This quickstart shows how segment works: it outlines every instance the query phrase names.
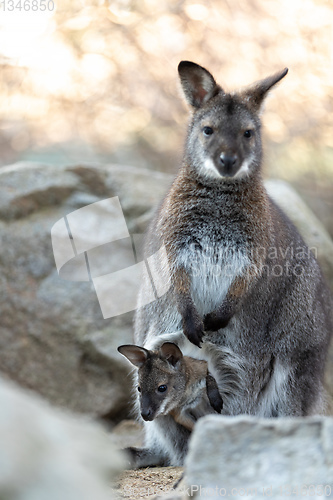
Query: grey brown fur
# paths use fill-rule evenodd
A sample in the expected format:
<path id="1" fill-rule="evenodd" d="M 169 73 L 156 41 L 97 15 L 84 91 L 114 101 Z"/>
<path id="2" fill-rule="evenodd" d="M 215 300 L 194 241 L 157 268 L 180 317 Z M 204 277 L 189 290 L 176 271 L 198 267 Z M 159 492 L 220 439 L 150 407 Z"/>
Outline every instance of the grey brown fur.
<path id="1" fill-rule="evenodd" d="M 185 429 L 191 432 L 197 420 L 205 415 L 221 413 L 223 403 L 215 379 L 208 372 L 207 362 L 183 356 L 181 351 L 175 343 L 166 342 L 162 344 L 158 350 L 153 351 L 134 345 L 125 345 L 118 347 L 118 351 L 128 359 L 138 369 L 137 378 L 137 386 L 139 393 L 140 411 L 142 419 L 148 422 L 168 416 Z M 129 450 L 132 455 L 133 465 L 142 467 L 146 464 L 141 459 L 146 456 L 145 452 L 133 448 Z M 187 449 L 186 445 L 180 452 L 185 456 Z"/>
<path id="2" fill-rule="evenodd" d="M 192 109 L 183 163 L 168 193 L 162 202 L 150 227 L 146 240 L 146 257 L 153 255 L 164 245 L 167 254 L 160 253 L 155 270 L 160 280 L 169 280 L 169 289 L 164 295 L 146 306 L 149 282 L 144 280 L 141 288 L 135 322 L 135 342 L 148 348 L 155 348 L 165 341 L 175 341 L 186 355 L 207 360 L 217 382 L 224 402 L 223 413 L 227 415 L 248 414 L 266 417 L 311 415 L 322 411 L 324 406 L 322 379 L 332 328 L 331 298 L 316 260 L 291 222 L 266 193 L 261 176 L 262 151 L 260 114 L 263 101 L 268 91 L 286 75 L 286 69 L 239 92 L 225 93 L 207 70 L 193 63 L 183 61 L 179 66 L 179 74 L 186 99 Z M 148 445 L 152 456 L 169 454 L 161 437 L 162 431 L 153 421 L 147 429 Z M 163 432 L 169 436 L 168 441 L 177 445 L 187 439 L 171 424 L 167 423 Z M 172 462 L 176 465 L 178 458 L 173 457 Z"/>

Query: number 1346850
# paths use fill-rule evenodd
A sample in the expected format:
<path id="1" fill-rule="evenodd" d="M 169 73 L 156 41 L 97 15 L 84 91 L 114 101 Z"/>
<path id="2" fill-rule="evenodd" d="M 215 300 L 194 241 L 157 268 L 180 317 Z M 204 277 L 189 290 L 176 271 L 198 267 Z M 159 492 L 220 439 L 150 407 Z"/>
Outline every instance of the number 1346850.
<path id="1" fill-rule="evenodd" d="M 56 8 L 53 0 L 5 0 L 0 3 L 0 10 L 11 12 L 16 11 L 52 11 Z"/>

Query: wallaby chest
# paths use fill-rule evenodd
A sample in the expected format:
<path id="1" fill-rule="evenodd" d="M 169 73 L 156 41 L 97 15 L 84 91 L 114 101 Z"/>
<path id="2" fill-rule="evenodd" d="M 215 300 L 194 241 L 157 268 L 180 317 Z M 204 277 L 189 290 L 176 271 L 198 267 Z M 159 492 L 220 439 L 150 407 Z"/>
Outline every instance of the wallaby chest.
<path id="1" fill-rule="evenodd" d="M 253 236 L 253 207 L 248 208 L 242 204 L 237 202 L 238 197 L 225 193 L 207 189 L 188 187 L 188 183 L 182 183 L 181 175 L 174 189 L 166 200 L 161 212 L 160 231 L 162 241 L 166 244 L 170 262 L 172 268 L 182 267 L 189 275 L 191 282 L 191 294 L 200 314 L 207 314 L 223 301 L 233 280 L 237 277 L 242 275 L 251 263 L 251 257 L 253 246 L 258 246 L 258 234 Z"/>

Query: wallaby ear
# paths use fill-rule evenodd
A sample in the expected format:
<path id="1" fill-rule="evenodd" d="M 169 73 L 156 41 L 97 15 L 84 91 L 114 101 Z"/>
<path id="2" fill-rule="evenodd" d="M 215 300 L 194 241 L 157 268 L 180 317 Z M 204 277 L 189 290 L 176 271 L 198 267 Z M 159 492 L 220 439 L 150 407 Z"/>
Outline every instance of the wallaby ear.
<path id="1" fill-rule="evenodd" d="M 199 108 L 218 92 L 220 88 L 216 83 L 212 75 L 204 68 L 192 62 L 186 61 L 181 61 L 178 67 L 178 72 L 187 103 L 196 108 Z"/>
<path id="2" fill-rule="evenodd" d="M 134 345 L 123 345 L 118 347 L 118 351 L 129 360 L 132 364 L 138 368 L 142 367 L 146 362 L 150 354 L 148 350 L 142 347 L 141 347 Z"/>
<path id="3" fill-rule="evenodd" d="M 288 68 L 284 68 L 283 70 L 262 80 L 256 82 L 240 93 L 241 97 L 245 100 L 248 106 L 255 112 L 259 111 L 268 91 L 281 80 L 285 77 L 288 72 Z"/>
<path id="4" fill-rule="evenodd" d="M 160 348 L 160 353 L 161 357 L 166 359 L 171 365 L 175 366 L 183 357 L 183 355 L 181 351 L 177 345 L 173 343 L 169 342 L 164 342 Z"/>

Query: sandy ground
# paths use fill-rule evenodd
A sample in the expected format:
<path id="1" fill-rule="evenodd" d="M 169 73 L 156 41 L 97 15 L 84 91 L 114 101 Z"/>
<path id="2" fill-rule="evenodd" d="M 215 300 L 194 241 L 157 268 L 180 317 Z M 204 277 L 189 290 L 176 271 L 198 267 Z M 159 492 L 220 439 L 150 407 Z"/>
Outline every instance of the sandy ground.
<path id="1" fill-rule="evenodd" d="M 116 490 L 122 497 L 128 500 L 137 500 L 143 498 L 151 497 L 157 495 L 172 494 L 175 490 L 175 486 L 181 477 L 183 472 L 183 467 L 157 467 L 155 468 L 149 468 L 138 470 L 128 470 L 123 473 L 119 480 Z M 175 491 L 175 496 L 178 494 Z"/>
<path id="2" fill-rule="evenodd" d="M 157 495 L 168 494 L 172 496 L 176 484 L 181 479 L 183 472 L 183 467 L 148 467 L 148 468 L 137 470 L 125 470 L 114 487 L 116 494 L 128 500 L 137 500 L 142 498 L 153 497 Z M 123 421 L 112 430 L 112 439 L 120 449 L 130 446 L 134 446 L 139 447 L 143 445 L 143 430 L 140 424 L 131 420 Z M 173 496 L 177 496 L 177 491 Z"/>

